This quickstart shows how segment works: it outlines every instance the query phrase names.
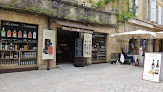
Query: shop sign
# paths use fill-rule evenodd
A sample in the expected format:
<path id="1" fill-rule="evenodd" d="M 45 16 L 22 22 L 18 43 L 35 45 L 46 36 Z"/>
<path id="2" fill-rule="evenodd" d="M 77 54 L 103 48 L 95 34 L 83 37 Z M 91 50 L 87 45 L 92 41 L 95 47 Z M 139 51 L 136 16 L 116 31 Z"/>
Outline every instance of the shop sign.
<path id="1" fill-rule="evenodd" d="M 160 53 L 145 53 L 144 66 L 143 75 L 143 79 L 146 80 L 155 82 L 159 82 L 160 80 L 161 66 L 162 58 L 162 54 Z"/>
<path id="2" fill-rule="evenodd" d="M 75 57 L 83 57 L 83 40 L 79 38 L 76 38 L 75 41 Z"/>
<path id="3" fill-rule="evenodd" d="M 43 51 L 42 54 L 42 59 L 54 59 L 54 54 L 55 44 L 56 46 L 55 41 L 55 30 L 50 30 L 44 29 L 43 32 L 43 43 L 42 48 L 43 46 L 42 51 Z"/>
<path id="4" fill-rule="evenodd" d="M 84 33 L 84 37 L 83 48 L 83 56 L 86 57 L 91 57 L 92 49 L 92 34 Z"/>

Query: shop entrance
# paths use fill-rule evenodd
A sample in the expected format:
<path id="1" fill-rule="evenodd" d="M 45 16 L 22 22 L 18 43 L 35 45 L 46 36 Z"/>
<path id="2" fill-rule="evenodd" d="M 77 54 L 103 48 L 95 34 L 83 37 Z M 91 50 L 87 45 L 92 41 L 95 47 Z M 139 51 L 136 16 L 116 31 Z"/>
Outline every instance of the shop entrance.
<path id="1" fill-rule="evenodd" d="M 73 59 L 75 55 L 75 38 L 79 38 L 79 33 L 77 32 L 75 32 L 63 30 L 59 28 L 57 30 L 57 46 L 56 50 L 57 48 L 56 52 L 57 50 L 56 54 L 57 58 L 56 59 L 57 64 L 66 63 L 73 63 Z"/>

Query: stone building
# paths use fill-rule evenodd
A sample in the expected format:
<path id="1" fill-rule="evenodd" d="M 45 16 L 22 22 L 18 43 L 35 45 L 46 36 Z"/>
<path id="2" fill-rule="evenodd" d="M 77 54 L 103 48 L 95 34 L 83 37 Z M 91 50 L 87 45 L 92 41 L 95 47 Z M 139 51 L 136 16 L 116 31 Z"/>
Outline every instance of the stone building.
<path id="1" fill-rule="evenodd" d="M 14 71 L 18 71 L 36 69 L 46 69 L 48 64 L 47 61 L 42 59 L 43 45 L 43 30 L 45 29 L 54 30 L 55 32 L 54 36 L 55 40 L 53 43 L 55 44 L 54 49 L 54 59 L 50 59 L 50 68 L 55 68 L 57 64 L 64 63 L 64 62 L 68 63 L 69 62 L 73 63 L 73 60 L 75 56 L 75 39 L 78 38 L 83 40 L 85 33 L 92 35 L 92 42 L 91 57 L 86 57 L 87 64 L 99 63 L 104 62 L 109 62 L 117 58 L 116 54 L 120 52 L 122 47 L 127 46 L 129 49 L 129 42 L 120 42 L 115 39 L 110 37 L 110 33 L 111 34 L 128 31 L 132 31 L 138 29 L 147 29 L 155 31 L 161 31 L 162 27 L 157 24 L 159 19 L 163 19 L 159 14 L 156 15 L 156 22 L 150 22 L 150 3 L 148 6 L 148 18 L 145 17 L 146 13 L 143 12 L 143 9 L 147 9 L 141 4 L 145 3 L 145 0 L 139 0 L 137 18 L 135 18 L 126 23 L 122 23 L 118 22 L 118 18 L 115 14 L 116 10 L 113 6 L 119 7 L 121 2 L 119 1 L 110 2 L 101 7 L 97 7 L 97 6 L 90 2 L 92 0 L 0 0 L 0 9 L 1 31 L 1 39 L 0 50 L 1 54 L 0 63 L 0 72 L 7 72 L 10 70 Z M 16 39 L 12 36 L 16 30 L 18 36 Z M 36 40 L 33 36 L 29 37 L 30 34 L 36 32 Z M 163 5 L 161 0 L 157 0 L 157 5 Z M 5 37 L 2 36 L 3 32 L 6 32 Z M 22 32 L 23 36 L 19 35 L 19 31 Z M 126 5 L 125 8 L 128 9 L 128 5 Z M 158 14 L 158 8 L 156 8 L 157 12 Z M 96 3 L 99 0 L 95 0 Z M 159 7 L 159 12 L 161 11 Z M 154 28 L 149 28 L 152 26 Z"/>

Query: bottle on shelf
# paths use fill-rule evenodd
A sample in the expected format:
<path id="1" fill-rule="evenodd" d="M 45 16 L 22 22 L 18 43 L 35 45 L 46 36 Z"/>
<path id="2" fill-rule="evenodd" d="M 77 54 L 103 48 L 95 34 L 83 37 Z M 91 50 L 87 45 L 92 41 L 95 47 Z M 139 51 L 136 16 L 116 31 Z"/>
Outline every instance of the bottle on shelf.
<path id="1" fill-rule="evenodd" d="M 22 32 L 20 30 L 18 33 L 18 38 L 22 38 Z"/>
<path id="2" fill-rule="evenodd" d="M 13 32 L 13 37 L 16 38 L 17 37 L 17 33 L 15 29 Z"/>
<path id="3" fill-rule="evenodd" d="M 27 35 L 26 31 L 24 31 L 23 36 L 23 40 L 27 41 L 25 40 L 27 40 Z"/>
<path id="4" fill-rule="evenodd" d="M 6 42 L 5 46 L 5 50 L 8 50 L 8 46 Z"/>
<path id="5" fill-rule="evenodd" d="M 6 37 L 6 32 L 4 27 L 3 26 L 1 33 L 1 37 Z"/>
<path id="6" fill-rule="evenodd" d="M 30 31 L 28 34 L 28 40 L 31 40 L 32 38 L 32 33 Z"/>
<path id="7" fill-rule="evenodd" d="M 37 36 L 37 34 L 34 30 L 33 35 L 33 39 L 36 40 Z"/>
<path id="8" fill-rule="evenodd" d="M 0 43 L 0 50 L 2 50 L 2 43 Z"/>
<path id="9" fill-rule="evenodd" d="M 12 35 L 10 30 L 8 30 L 7 33 L 7 37 L 10 38 L 11 38 L 11 34 Z"/>

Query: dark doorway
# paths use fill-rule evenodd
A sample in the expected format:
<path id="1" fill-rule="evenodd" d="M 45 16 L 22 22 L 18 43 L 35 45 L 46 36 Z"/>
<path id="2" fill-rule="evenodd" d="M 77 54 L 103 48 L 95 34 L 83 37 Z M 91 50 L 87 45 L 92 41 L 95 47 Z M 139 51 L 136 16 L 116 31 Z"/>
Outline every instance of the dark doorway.
<path id="1" fill-rule="evenodd" d="M 57 49 L 56 47 L 57 51 L 56 49 L 57 60 L 57 64 L 66 63 L 73 63 L 73 59 L 75 55 L 75 38 L 79 38 L 79 34 L 78 32 L 66 31 L 58 28 L 57 31 Z"/>

